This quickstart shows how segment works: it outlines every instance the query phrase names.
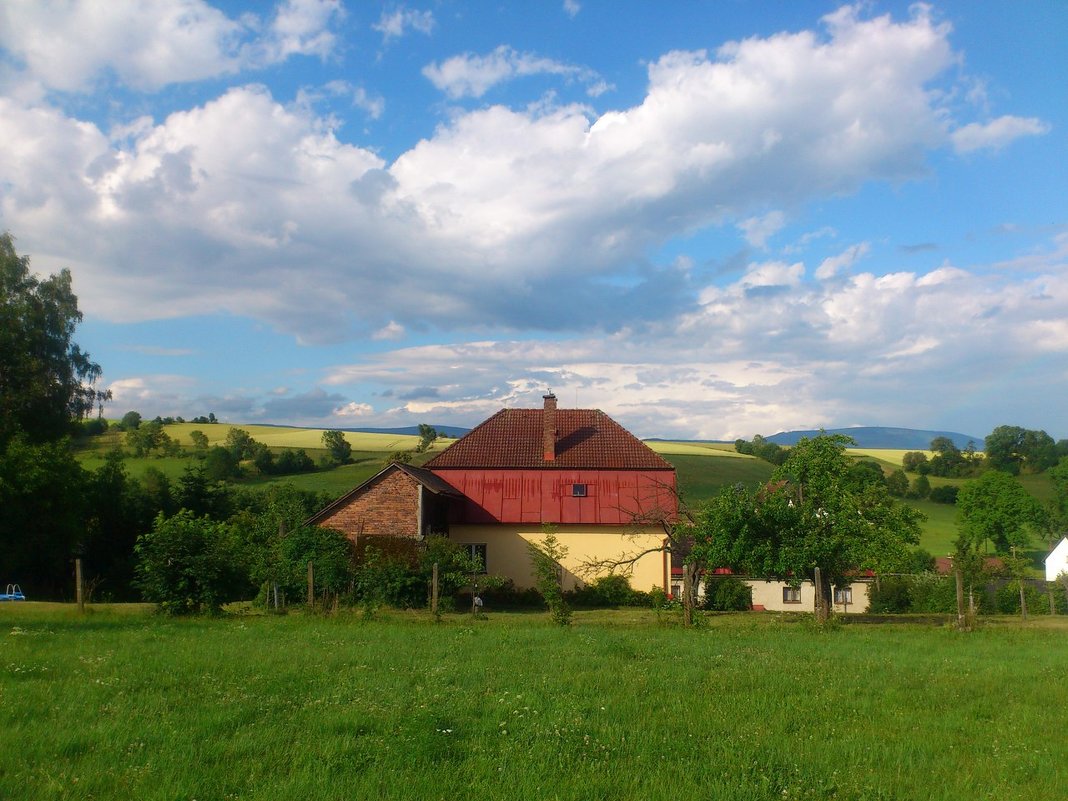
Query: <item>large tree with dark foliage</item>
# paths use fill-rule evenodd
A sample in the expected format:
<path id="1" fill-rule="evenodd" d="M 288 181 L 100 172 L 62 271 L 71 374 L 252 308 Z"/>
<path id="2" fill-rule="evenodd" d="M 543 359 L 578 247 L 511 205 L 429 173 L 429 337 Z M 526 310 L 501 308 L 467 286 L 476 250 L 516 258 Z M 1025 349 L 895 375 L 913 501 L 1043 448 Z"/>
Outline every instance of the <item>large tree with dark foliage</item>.
<path id="1" fill-rule="evenodd" d="M 892 499 L 880 474 L 849 459 L 844 449 L 854 441 L 846 436 L 822 434 L 813 438 L 801 438 L 765 486 L 754 494 L 741 487 L 727 488 L 703 510 L 694 529 L 694 552 L 710 565 L 728 567 L 748 574 L 791 581 L 812 580 L 818 567 L 823 579 L 822 611 L 830 608 L 831 586 L 849 583 L 852 571 L 870 569 L 881 573 L 898 566 L 909 558 L 911 547 L 918 542 L 920 514 Z"/>
<path id="2" fill-rule="evenodd" d="M 32 443 L 52 441 L 69 433 L 71 420 L 85 416 L 102 396 L 92 388 L 102 369 L 72 339 L 75 328 L 82 318 L 71 284 L 71 274 L 65 269 L 43 280 L 30 273 L 29 257 L 17 255 L 10 233 L 0 234 L 0 448 L 21 430 Z"/>
<path id="3" fill-rule="evenodd" d="M 85 473 L 72 456 L 64 437 L 71 432 L 73 419 L 85 416 L 104 395 L 91 388 L 101 371 L 71 338 L 82 317 L 71 287 L 71 274 L 66 270 L 42 280 L 30 273 L 29 258 L 17 255 L 11 235 L 0 233 L 0 555 L 1 581 L 17 581 L 34 597 L 61 597 L 74 586 L 70 578 L 72 559 L 84 547 L 87 497 Z"/>

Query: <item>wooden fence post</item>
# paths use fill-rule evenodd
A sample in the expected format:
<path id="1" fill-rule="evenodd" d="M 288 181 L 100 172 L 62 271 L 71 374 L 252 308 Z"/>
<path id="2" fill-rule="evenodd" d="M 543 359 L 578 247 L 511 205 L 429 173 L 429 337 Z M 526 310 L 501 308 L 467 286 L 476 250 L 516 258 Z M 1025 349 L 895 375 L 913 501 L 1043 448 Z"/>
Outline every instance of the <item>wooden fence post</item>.
<path id="1" fill-rule="evenodd" d="M 439 590 L 439 566 L 436 561 L 432 567 L 431 603 L 431 611 L 435 618 L 438 616 Z"/>
<path id="2" fill-rule="evenodd" d="M 314 573 L 313 562 L 309 561 L 308 565 L 307 584 L 307 604 L 309 608 L 314 607 Z"/>
<path id="3" fill-rule="evenodd" d="M 683 569 L 683 618 L 684 626 L 688 627 L 692 625 L 693 619 L 693 597 L 690 566 L 686 564 Z"/>
<path id="4" fill-rule="evenodd" d="M 82 561 L 80 557 L 75 559 L 76 602 L 79 613 L 84 613 L 84 588 L 82 568 Z"/>

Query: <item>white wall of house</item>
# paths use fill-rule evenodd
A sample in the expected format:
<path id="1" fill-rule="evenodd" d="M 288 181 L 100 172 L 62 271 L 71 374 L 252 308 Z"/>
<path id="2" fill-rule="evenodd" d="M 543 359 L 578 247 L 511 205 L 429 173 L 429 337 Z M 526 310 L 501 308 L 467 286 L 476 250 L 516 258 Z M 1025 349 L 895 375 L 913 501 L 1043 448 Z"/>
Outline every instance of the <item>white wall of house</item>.
<path id="1" fill-rule="evenodd" d="M 1046 581 L 1055 581 L 1061 573 L 1068 573 L 1068 537 L 1064 537 L 1060 542 L 1046 558 L 1045 562 L 1046 570 Z"/>
<path id="2" fill-rule="evenodd" d="M 783 581 L 766 581 L 758 579 L 745 579 L 746 584 L 751 588 L 753 605 L 769 611 L 783 611 L 810 612 L 814 611 L 815 589 L 813 582 L 804 582 L 796 590 Z M 863 613 L 868 609 L 870 582 L 858 581 L 844 587 L 835 587 L 833 609 L 836 613 L 845 614 Z"/>

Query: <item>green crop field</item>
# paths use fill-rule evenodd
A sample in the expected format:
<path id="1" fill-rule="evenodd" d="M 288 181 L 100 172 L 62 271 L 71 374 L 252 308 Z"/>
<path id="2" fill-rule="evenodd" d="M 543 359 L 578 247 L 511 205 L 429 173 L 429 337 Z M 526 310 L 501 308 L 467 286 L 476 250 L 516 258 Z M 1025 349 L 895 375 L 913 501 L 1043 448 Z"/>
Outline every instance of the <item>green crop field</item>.
<path id="1" fill-rule="evenodd" d="M 702 628 L 687 631 L 649 611 L 581 612 L 569 630 L 551 626 L 546 615 L 492 613 L 482 621 L 455 614 L 436 625 L 423 613 L 392 613 L 370 623 L 345 613 L 335 618 L 290 616 L 179 620 L 102 611 L 84 616 L 9 606 L 0 608 L 3 657 L 0 661 L 0 798 L 41 800 L 190 799 L 649 799 L 665 797 L 782 801 L 793 798 L 855 800 L 1054 799 L 1068 786 L 1068 746 L 1054 715 L 1068 707 L 1068 685 L 1061 678 L 1068 659 L 1068 630 L 1062 617 L 1030 624 L 991 623 L 971 635 L 925 625 L 845 625 L 820 632 L 799 617 L 754 613 L 708 617 Z"/>
<path id="2" fill-rule="evenodd" d="M 656 452 L 663 455 L 673 455 L 677 454 L 736 458 L 743 459 L 755 459 L 750 455 L 738 453 L 732 443 L 709 443 L 656 441 L 645 441 L 646 445 Z"/>

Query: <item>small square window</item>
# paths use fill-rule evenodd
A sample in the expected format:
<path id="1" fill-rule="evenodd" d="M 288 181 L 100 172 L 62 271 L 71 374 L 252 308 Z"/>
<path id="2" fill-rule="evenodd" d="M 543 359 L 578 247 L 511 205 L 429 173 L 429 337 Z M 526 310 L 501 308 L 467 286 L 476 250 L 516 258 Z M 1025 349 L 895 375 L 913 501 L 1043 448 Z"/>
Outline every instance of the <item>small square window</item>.
<path id="1" fill-rule="evenodd" d="M 483 543 L 470 543 L 465 545 L 468 552 L 468 556 L 473 559 L 478 559 L 481 568 L 479 572 L 483 574 L 487 573 L 487 545 Z"/>
<path id="2" fill-rule="evenodd" d="M 587 497 L 587 484 L 577 484 L 572 484 L 572 497 Z"/>
<path id="3" fill-rule="evenodd" d="M 783 588 L 783 603 L 797 604 L 801 603 L 801 589 L 798 587 L 791 587 L 787 586 Z"/>
<path id="4" fill-rule="evenodd" d="M 835 588 L 834 593 L 834 603 L 843 605 L 852 603 L 852 591 L 851 587 L 846 587 L 842 588 Z"/>

